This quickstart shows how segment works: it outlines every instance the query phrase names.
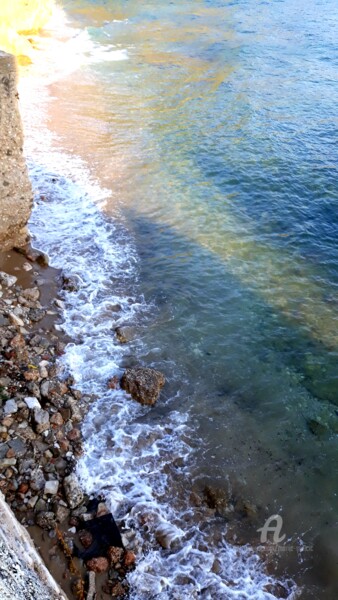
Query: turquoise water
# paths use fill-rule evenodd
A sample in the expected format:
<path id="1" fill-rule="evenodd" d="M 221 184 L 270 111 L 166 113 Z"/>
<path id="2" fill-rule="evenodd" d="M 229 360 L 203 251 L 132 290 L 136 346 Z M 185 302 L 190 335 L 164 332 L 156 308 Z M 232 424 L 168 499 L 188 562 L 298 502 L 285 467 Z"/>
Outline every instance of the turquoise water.
<path id="1" fill-rule="evenodd" d="M 73 28 L 87 33 L 95 48 L 86 52 L 95 57 L 64 82 L 54 84 L 54 115 L 63 115 L 55 127 L 65 149 L 81 157 L 100 184 L 108 190 L 103 213 L 109 223 L 122 228 L 132 240 L 137 271 L 133 284 L 137 302 L 149 308 L 125 317 L 137 330 L 137 336 L 116 359 L 117 370 L 140 361 L 163 371 L 168 381 L 158 406 L 135 421 L 155 430 L 173 413 L 188 417 L 190 432 L 184 440 L 193 451 L 184 471 L 186 486 L 203 497 L 206 484 L 226 492 L 233 500 L 254 506 L 255 519 L 236 509 L 218 520 L 209 539 L 217 539 L 217 531 L 236 531 L 243 543 L 259 546 L 258 529 L 269 515 L 281 514 L 289 548 L 268 568 L 279 576 L 291 576 L 302 589 L 301 599 L 337 598 L 331 575 L 323 581 L 319 578 L 313 541 L 337 523 L 338 391 L 337 362 L 338 343 L 337 146 L 337 4 L 332 0 L 313 2 L 282 0 L 268 2 L 199 0 L 175 2 L 88 2 L 82 1 L 62 2 Z M 169 496 L 175 505 L 184 496 L 178 475 L 171 475 Z M 98 241 L 90 250 L 94 262 L 108 260 Z M 180 598 L 142 590 L 134 598 Z M 215 592 L 201 597 L 233 598 L 230 592 Z M 110 432 L 101 439 L 108 461 Z M 100 453 L 87 451 L 92 465 L 100 462 Z M 94 481 L 108 489 L 109 474 Z M 240 598 L 269 598 L 252 591 Z M 87 425 L 88 440 L 95 429 L 95 419 Z M 116 292 L 118 275 L 105 290 Z M 103 350 L 97 342 L 98 362 Z M 120 493 L 128 495 L 128 485 Z"/>

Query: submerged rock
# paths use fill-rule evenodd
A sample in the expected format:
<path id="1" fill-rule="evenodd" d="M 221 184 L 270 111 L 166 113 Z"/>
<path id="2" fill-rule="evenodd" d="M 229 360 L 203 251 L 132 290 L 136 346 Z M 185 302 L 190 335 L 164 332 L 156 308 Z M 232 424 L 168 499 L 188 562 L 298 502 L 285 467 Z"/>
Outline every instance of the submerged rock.
<path id="1" fill-rule="evenodd" d="M 132 396 L 133 399 L 144 405 L 154 405 L 158 398 L 165 381 L 164 375 L 160 372 L 151 368 L 135 367 L 137 368 L 128 368 L 122 377 L 121 382 L 121 387 Z"/>

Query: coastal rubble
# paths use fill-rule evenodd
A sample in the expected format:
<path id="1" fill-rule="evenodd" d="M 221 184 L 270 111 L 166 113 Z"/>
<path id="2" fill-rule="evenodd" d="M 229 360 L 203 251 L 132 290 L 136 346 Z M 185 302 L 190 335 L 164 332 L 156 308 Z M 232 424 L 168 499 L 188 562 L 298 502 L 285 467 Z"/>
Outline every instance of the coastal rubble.
<path id="1" fill-rule="evenodd" d="M 135 556 L 130 548 L 125 549 L 117 526 L 103 498 L 89 498 L 83 491 L 74 470 L 76 459 L 82 454 L 82 442 L 79 424 L 91 399 L 74 388 L 74 379 L 57 363 L 66 346 L 60 333 L 40 327 L 41 320 L 48 314 L 54 324 L 58 314 L 48 306 L 40 304 L 41 290 L 36 286 L 22 287 L 15 276 L 0 272 L 0 490 L 19 521 L 32 532 L 40 530 L 49 548 L 48 554 L 51 560 L 54 556 L 63 557 L 64 571 L 81 593 L 83 598 L 89 589 L 89 573 L 96 572 L 96 585 L 109 589 L 109 596 L 124 597 L 127 589 L 126 578 L 127 571 L 134 568 Z M 118 548 L 119 560 L 113 548 Z M 92 595 L 93 581 L 92 575 L 90 581 Z M 51 299 L 52 307 L 56 305 L 55 299 Z"/>

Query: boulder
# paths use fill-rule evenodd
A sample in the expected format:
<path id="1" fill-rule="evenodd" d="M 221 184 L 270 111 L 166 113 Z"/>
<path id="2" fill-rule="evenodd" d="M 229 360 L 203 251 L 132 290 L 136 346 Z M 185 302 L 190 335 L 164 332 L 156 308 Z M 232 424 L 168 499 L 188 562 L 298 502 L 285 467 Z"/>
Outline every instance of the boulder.
<path id="1" fill-rule="evenodd" d="M 127 368 L 121 379 L 121 386 L 125 391 L 131 395 L 133 399 L 144 405 L 154 405 L 158 398 L 161 390 L 165 382 L 165 376 L 160 372 L 151 368 L 135 367 Z"/>

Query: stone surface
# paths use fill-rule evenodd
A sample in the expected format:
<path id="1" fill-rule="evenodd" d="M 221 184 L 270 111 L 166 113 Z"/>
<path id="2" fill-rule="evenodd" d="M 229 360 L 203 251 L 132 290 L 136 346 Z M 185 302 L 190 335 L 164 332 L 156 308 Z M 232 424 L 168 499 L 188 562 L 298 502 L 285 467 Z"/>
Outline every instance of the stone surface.
<path id="1" fill-rule="evenodd" d="M 15 400 L 13 399 L 9 399 L 5 404 L 4 409 L 4 413 L 7 415 L 15 413 L 18 411 L 18 406 Z"/>
<path id="2" fill-rule="evenodd" d="M 165 379 L 162 373 L 156 370 L 150 368 L 136 367 L 126 369 L 126 370 L 121 380 L 121 387 L 132 396 L 132 398 L 144 405 L 153 405 L 157 400 L 161 390 L 165 383 Z"/>
<path id="3" fill-rule="evenodd" d="M 1 285 L 5 285 L 7 287 L 12 287 L 17 281 L 17 277 L 8 274 L 2 271 L 0 273 L 0 283 Z"/>
<path id="4" fill-rule="evenodd" d="M 27 239 L 26 225 L 30 214 L 32 203 L 32 191 L 23 154 L 23 137 L 22 126 L 18 108 L 18 99 L 16 87 L 16 72 L 15 61 L 12 56 L 0 53 L 0 185 L 0 243 L 2 250 L 21 245 L 25 243 Z"/>
<path id="5" fill-rule="evenodd" d="M 58 491 L 59 485 L 59 481 L 57 480 L 50 480 L 45 483 L 44 492 L 44 494 L 52 495 L 56 495 Z"/>
<path id="6" fill-rule="evenodd" d="M 84 498 L 84 495 L 78 480 L 77 476 L 73 473 L 64 479 L 64 489 L 66 498 L 69 506 L 73 509 L 79 506 L 82 502 Z"/>
<path id="7" fill-rule="evenodd" d="M 31 409 L 40 408 L 41 410 L 41 406 L 40 403 L 37 398 L 32 396 L 33 397 L 25 397 L 24 400 L 28 408 Z"/>
<path id="8" fill-rule="evenodd" d="M 35 429 L 37 433 L 41 433 L 49 429 L 50 424 L 49 417 L 49 413 L 45 410 L 39 408 L 35 408 L 34 411 L 34 423 Z"/>
<path id="9" fill-rule="evenodd" d="M 87 568 L 89 571 L 93 571 L 97 573 L 102 573 L 108 570 L 109 566 L 109 563 L 106 557 L 98 557 L 92 559 L 87 562 Z"/>
<path id="10" fill-rule="evenodd" d="M 50 530 L 55 528 L 56 522 L 56 518 L 54 512 L 50 511 L 42 511 L 37 513 L 36 518 L 36 524 L 40 526 L 43 530 L 44 529 Z"/>

